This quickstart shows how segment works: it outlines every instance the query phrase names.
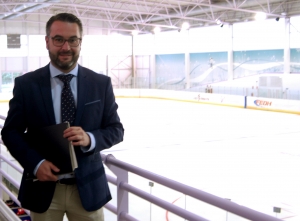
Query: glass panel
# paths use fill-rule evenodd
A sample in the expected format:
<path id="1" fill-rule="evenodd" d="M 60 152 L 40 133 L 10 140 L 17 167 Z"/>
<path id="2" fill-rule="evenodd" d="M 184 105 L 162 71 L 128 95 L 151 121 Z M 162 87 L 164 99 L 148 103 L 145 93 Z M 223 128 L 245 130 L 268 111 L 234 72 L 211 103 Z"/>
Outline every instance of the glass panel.
<path id="1" fill-rule="evenodd" d="M 22 75 L 22 72 L 2 72 L 1 76 L 2 78 L 1 92 L 5 93 L 8 92 L 12 92 L 14 83 L 14 79 L 17 77 Z"/>
<path id="2" fill-rule="evenodd" d="M 141 77 L 133 78 L 130 76 L 123 81 L 116 79 L 113 82 L 113 88 L 127 88 L 148 89 L 152 88 L 153 85 L 155 89 L 170 90 L 175 90 L 195 92 L 204 93 L 227 94 L 231 95 L 248 96 L 257 97 L 272 98 L 281 99 L 300 100 L 300 90 L 289 89 L 289 88 L 282 89 L 275 87 L 276 88 L 253 86 L 255 85 L 245 87 L 241 86 L 232 86 L 228 83 L 227 85 L 215 85 L 211 84 L 207 81 L 205 84 L 201 83 L 195 83 L 191 82 L 190 88 L 186 89 L 185 81 L 170 82 L 166 82 L 163 77 L 156 77 L 153 83 L 151 78 L 145 77 Z"/>

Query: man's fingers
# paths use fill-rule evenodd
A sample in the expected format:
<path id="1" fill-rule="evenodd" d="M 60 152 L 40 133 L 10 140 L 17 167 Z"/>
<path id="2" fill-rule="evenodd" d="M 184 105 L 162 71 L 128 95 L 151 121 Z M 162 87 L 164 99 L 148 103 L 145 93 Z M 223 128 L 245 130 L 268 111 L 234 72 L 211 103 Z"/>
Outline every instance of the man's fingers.
<path id="1" fill-rule="evenodd" d="M 54 172 L 58 172 L 61 170 L 55 166 L 55 165 L 50 162 L 49 167 L 50 165 L 51 170 L 53 170 Z"/>
<path id="2" fill-rule="evenodd" d="M 40 165 L 40 166 L 37 171 L 36 175 L 38 179 L 38 180 L 43 181 L 57 181 L 57 179 L 58 179 L 56 175 L 54 175 L 52 171 L 59 172 L 59 168 L 58 168 L 53 164 L 50 162 L 46 160 Z"/>
<path id="3" fill-rule="evenodd" d="M 66 129 L 63 136 L 69 140 L 70 141 L 72 141 L 72 144 L 75 146 L 89 146 L 90 144 L 90 138 L 88 134 L 80 127 L 71 127 L 67 129 Z"/>

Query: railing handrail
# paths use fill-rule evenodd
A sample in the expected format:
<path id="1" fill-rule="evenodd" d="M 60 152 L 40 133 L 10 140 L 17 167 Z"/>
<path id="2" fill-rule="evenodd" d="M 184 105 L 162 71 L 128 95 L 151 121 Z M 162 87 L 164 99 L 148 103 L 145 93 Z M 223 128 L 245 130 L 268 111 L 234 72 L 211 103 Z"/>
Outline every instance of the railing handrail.
<path id="1" fill-rule="evenodd" d="M 177 206 L 172 204 L 173 203 L 168 202 L 139 189 L 125 182 L 121 182 L 119 186 L 121 188 L 138 196 L 145 200 L 146 200 L 156 205 L 181 217 L 187 220 L 192 221 L 209 221 L 209 220 L 186 210 Z"/>
<path id="2" fill-rule="evenodd" d="M 178 182 L 137 167 L 122 161 L 118 160 L 111 155 L 107 155 L 101 154 L 103 160 L 105 164 L 111 164 L 126 170 L 135 174 L 153 181 L 172 189 L 190 196 L 199 200 L 227 211 L 247 219 L 255 221 L 278 221 L 279 219 L 273 217 L 257 211 L 251 209 L 237 204 L 233 202 L 213 195 L 200 190 Z"/>
<path id="3" fill-rule="evenodd" d="M 237 204 L 231 201 L 213 195 L 200 190 L 151 172 L 127 163 L 116 159 L 113 155 L 109 154 L 107 155 L 101 154 L 102 159 L 106 166 L 112 165 L 116 167 L 143 177 L 167 187 L 197 199 L 201 201 L 217 207 L 244 218 L 254 221 L 279 221 L 279 219 L 251 209 Z M 130 185 L 126 182 L 117 182 L 117 179 L 111 176 L 107 175 L 108 181 L 118 186 L 117 187 L 132 193 L 159 206 L 180 216 L 189 220 L 205 221 L 208 220 L 172 204 Z M 22 174 L 23 169 L 15 162 L 12 161 L 1 153 L 0 158 Z M 136 219 L 125 212 L 119 213 L 119 217 L 123 220 L 135 221 Z M 19 187 L 16 183 L 12 181 L 10 176 L 1 169 L 0 174 L 7 178 L 18 188 Z M 108 203 L 105 207 L 117 215 L 117 208 Z M 0 182 L 0 188 L 7 192 L 7 188 Z M 0 118 L 5 120 L 5 117 L 0 115 Z"/>
<path id="4" fill-rule="evenodd" d="M 5 162 L 11 166 L 20 173 L 22 174 L 23 173 L 23 169 L 19 164 L 15 163 L 12 161 L 7 157 L 1 153 L 0 158 L 1 160 L 2 158 Z"/>

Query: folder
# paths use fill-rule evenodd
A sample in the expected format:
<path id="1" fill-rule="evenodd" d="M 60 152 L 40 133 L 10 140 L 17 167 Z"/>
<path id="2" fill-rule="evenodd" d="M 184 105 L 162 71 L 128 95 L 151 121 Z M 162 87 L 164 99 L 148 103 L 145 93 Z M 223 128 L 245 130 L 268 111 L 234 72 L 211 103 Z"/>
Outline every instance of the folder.
<path id="1" fill-rule="evenodd" d="M 63 137 L 63 131 L 70 127 L 69 122 L 62 123 L 46 127 L 40 129 L 40 137 L 42 141 L 41 148 L 43 148 L 43 156 L 47 160 L 51 162 L 61 170 L 57 173 L 53 171 L 54 174 L 59 175 L 68 174 L 73 173 L 76 168 L 78 167 L 77 160 L 75 152 L 74 147 L 70 141 Z"/>

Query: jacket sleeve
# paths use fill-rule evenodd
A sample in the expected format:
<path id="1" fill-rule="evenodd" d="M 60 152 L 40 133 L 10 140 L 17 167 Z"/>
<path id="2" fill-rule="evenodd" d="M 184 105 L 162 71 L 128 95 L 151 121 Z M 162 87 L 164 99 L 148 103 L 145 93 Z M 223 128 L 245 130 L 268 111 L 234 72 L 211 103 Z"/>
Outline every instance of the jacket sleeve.
<path id="1" fill-rule="evenodd" d="M 2 139 L 7 148 L 11 154 L 21 165 L 25 169 L 32 172 L 38 163 L 43 159 L 35 150 L 31 148 L 28 142 L 28 135 L 26 132 L 28 126 L 25 111 L 24 92 L 22 86 L 21 78 L 17 77 L 15 80 L 15 85 L 13 91 L 13 97 L 9 103 L 9 109 L 7 117 L 5 121 L 4 126 L 1 131 Z"/>
<path id="2" fill-rule="evenodd" d="M 123 140 L 124 133 L 124 129 L 117 112 L 118 106 L 116 102 L 115 103 L 115 98 L 110 78 L 108 78 L 105 90 L 105 96 L 103 104 L 104 105 L 104 109 L 100 129 L 92 131 L 88 131 L 90 132 L 94 135 L 96 143 L 95 150 L 95 152 L 98 152 L 104 149 L 106 149 L 112 147 L 112 146 L 117 144 Z"/>

